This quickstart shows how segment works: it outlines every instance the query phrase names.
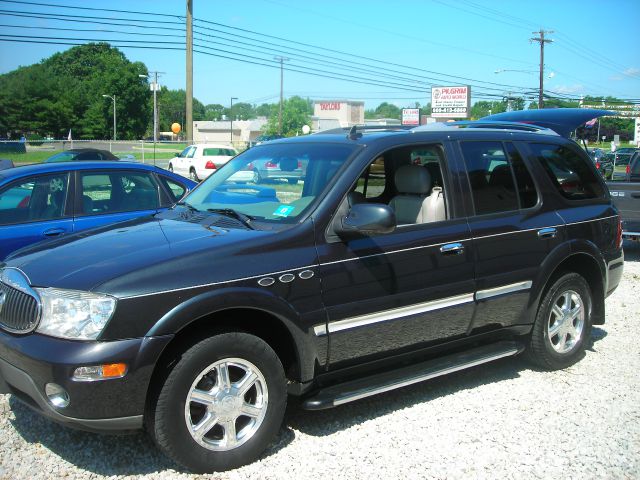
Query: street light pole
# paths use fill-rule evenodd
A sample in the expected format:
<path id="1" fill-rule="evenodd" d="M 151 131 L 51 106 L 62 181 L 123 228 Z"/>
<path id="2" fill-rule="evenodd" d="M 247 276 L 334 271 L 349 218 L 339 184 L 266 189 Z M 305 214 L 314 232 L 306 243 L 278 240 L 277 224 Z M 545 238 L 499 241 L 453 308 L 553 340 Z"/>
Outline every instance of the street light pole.
<path id="1" fill-rule="evenodd" d="M 116 126 L 117 122 L 116 111 L 116 95 L 111 96 L 109 95 L 103 94 L 102 96 L 105 98 L 110 98 L 113 102 L 113 140 L 116 141 Z"/>
<path id="2" fill-rule="evenodd" d="M 155 72 L 149 72 L 154 74 L 154 79 L 150 86 L 153 92 L 153 140 L 155 144 L 157 142 L 158 130 L 158 119 L 157 96 L 157 91 L 159 91 L 158 75 L 166 72 L 153 71 Z M 149 78 L 149 75 L 139 74 L 138 76 L 141 78 Z"/>
<path id="3" fill-rule="evenodd" d="M 233 113 L 232 109 L 233 105 L 233 101 L 239 99 L 236 97 L 231 97 L 230 106 L 230 113 L 229 111 L 230 119 L 230 141 L 232 148 L 233 146 Z"/>

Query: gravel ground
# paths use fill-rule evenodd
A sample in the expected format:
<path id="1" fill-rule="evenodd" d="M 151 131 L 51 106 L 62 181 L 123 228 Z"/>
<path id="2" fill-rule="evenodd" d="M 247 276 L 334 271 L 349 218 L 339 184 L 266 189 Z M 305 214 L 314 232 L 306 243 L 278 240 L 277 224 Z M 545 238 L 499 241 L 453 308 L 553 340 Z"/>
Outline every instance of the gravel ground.
<path id="1" fill-rule="evenodd" d="M 640 478 L 640 244 L 625 244 L 626 262 L 623 283 L 607 301 L 607 324 L 594 328 L 593 345 L 582 361 L 567 370 L 552 373 L 534 370 L 522 358 L 508 359 L 323 412 L 307 412 L 291 404 L 275 445 L 253 464 L 231 472 L 205 476 L 191 475 L 163 457 L 145 436 L 102 436 L 65 429 L 40 417 L 7 395 L 0 395 L 0 479 L 67 478 L 71 479 L 134 478 L 166 479 L 211 478 L 215 479 L 322 478 L 370 479 L 375 478 L 551 478 L 574 479 L 607 478 Z"/>

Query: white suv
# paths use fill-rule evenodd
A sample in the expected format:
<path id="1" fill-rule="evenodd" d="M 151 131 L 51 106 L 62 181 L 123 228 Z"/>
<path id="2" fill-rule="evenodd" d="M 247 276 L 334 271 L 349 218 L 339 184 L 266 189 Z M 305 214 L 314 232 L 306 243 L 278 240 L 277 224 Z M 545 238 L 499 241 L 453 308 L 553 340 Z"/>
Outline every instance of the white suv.
<path id="1" fill-rule="evenodd" d="M 190 178 L 195 181 L 200 181 L 205 179 L 228 161 L 239 153 L 233 148 L 225 145 L 215 144 L 199 144 L 189 146 L 183 150 L 180 154 L 170 160 L 168 170 Z"/>

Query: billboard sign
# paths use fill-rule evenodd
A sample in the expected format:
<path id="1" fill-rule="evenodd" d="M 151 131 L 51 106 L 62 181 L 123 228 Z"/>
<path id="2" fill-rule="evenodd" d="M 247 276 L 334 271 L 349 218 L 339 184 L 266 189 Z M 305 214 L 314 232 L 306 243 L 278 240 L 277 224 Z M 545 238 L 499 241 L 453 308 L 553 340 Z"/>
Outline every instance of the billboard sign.
<path id="1" fill-rule="evenodd" d="M 402 125 L 413 125 L 417 126 L 420 125 L 420 108 L 402 108 Z"/>
<path id="2" fill-rule="evenodd" d="M 431 95 L 432 117 L 449 118 L 468 118 L 470 110 L 470 86 L 441 86 L 439 87 L 432 87 Z"/>

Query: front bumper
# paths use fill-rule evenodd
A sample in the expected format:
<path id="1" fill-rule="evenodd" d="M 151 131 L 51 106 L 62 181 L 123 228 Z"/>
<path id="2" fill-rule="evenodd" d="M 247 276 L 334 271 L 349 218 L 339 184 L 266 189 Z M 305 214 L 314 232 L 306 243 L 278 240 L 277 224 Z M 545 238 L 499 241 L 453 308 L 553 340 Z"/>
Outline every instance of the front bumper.
<path id="1" fill-rule="evenodd" d="M 0 332 L 0 393 L 10 393 L 35 410 L 56 422 L 84 430 L 102 432 L 117 432 L 141 429 L 147 392 L 154 367 L 162 351 L 173 336 L 137 338 L 110 342 L 83 342 L 64 340 L 37 334 L 21 336 Z M 128 370 L 124 377 L 90 382 L 73 380 L 73 372 L 77 367 L 119 362 L 127 363 Z M 46 383 L 55 383 L 65 389 L 71 399 L 67 407 L 57 407 L 50 403 L 45 393 Z"/>

